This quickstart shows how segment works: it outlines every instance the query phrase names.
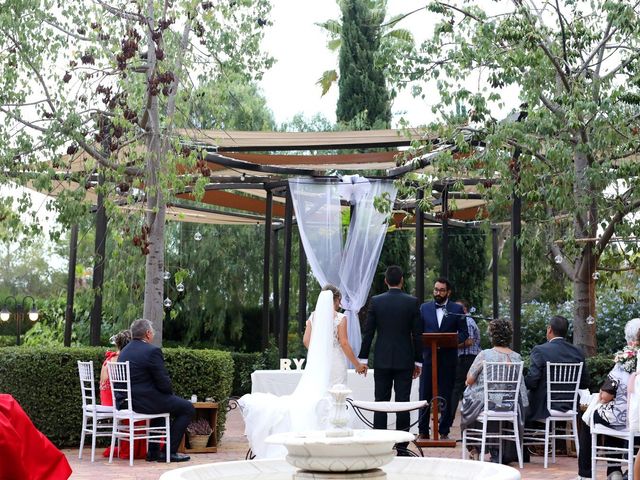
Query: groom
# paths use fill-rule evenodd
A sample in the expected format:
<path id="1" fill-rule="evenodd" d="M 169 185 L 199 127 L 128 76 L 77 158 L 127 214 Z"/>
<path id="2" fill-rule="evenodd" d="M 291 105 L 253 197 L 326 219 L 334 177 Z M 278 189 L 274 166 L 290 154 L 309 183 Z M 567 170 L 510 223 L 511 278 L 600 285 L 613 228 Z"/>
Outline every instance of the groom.
<path id="1" fill-rule="evenodd" d="M 422 329 L 419 317 L 418 300 L 402 291 L 403 283 L 403 272 L 399 266 L 389 266 L 385 274 L 385 283 L 388 288 L 387 292 L 371 298 L 361 349 L 359 356 L 360 362 L 366 364 L 374 335 L 377 333 L 374 358 L 374 389 L 375 401 L 390 401 L 392 386 L 395 393 L 395 401 L 410 401 L 412 380 L 421 374 L 421 337 Z M 410 423 L 410 412 L 396 414 L 396 429 L 408 431 Z M 374 412 L 374 429 L 387 429 L 387 413 Z M 398 446 L 406 448 L 406 444 Z"/>

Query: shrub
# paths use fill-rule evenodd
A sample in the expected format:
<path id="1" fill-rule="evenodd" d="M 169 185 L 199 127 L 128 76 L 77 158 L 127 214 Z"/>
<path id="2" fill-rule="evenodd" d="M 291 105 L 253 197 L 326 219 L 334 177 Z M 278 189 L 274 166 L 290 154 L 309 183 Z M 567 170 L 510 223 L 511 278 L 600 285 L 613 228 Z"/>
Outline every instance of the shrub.
<path id="1" fill-rule="evenodd" d="M 613 367 L 614 363 L 612 355 L 597 355 L 587 359 L 587 367 L 590 377 L 590 381 L 589 390 L 592 392 L 597 392 L 609 372 Z"/>
<path id="2" fill-rule="evenodd" d="M 97 383 L 106 348 L 100 347 L 66 348 L 56 347 L 39 348 L 8 347 L 0 349 L 0 392 L 13 395 L 30 417 L 36 426 L 59 447 L 79 445 L 81 418 L 81 400 L 77 367 L 77 361 L 93 361 L 96 381 L 96 394 L 100 395 Z M 218 416 L 217 432 L 219 438 L 223 434 L 226 415 L 225 400 L 230 396 L 233 379 L 233 361 L 229 353 L 209 350 L 189 350 L 181 348 L 163 350 L 175 394 L 187 398 L 194 394 L 201 398 L 212 397 L 221 403 Z"/>
<path id="3" fill-rule="evenodd" d="M 230 353 L 234 362 L 234 373 L 232 391 L 232 396 L 241 396 L 251 391 L 251 373 L 255 370 L 264 368 L 263 359 L 263 355 L 260 353 L 234 353 Z"/>

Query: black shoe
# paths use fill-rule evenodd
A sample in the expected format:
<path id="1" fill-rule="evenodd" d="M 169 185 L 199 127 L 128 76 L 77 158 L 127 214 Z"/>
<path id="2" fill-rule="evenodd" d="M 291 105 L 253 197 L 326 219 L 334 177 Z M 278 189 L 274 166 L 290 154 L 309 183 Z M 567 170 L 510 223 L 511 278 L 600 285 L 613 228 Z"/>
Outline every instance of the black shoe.
<path id="1" fill-rule="evenodd" d="M 440 434 L 439 437 L 441 440 L 449 440 L 450 438 L 449 439 L 449 434 Z"/>
<path id="2" fill-rule="evenodd" d="M 146 455 L 146 461 L 149 462 L 160 461 L 162 460 L 160 459 L 165 457 L 160 457 L 160 452 L 156 451 L 148 451 Z"/>
<path id="3" fill-rule="evenodd" d="M 170 454 L 170 462 L 174 463 L 185 462 L 190 460 L 190 456 L 184 454 L 178 453 L 172 453 L 174 454 Z M 167 456 L 163 455 L 158 458 L 157 462 L 166 462 L 166 457 Z"/>

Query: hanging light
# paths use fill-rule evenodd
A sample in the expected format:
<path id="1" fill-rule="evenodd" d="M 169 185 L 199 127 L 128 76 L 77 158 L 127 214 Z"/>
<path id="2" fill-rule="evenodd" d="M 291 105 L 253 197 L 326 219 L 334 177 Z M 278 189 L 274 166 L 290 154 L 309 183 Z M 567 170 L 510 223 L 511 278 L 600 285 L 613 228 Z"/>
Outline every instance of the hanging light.
<path id="1" fill-rule="evenodd" d="M 5 322 L 9 320 L 10 316 L 10 312 L 7 308 L 6 305 L 0 312 L 0 320 L 4 321 Z"/>
<path id="2" fill-rule="evenodd" d="M 194 235 L 194 240 L 196 241 L 200 241 L 202 238 L 202 234 L 200 232 L 196 232 Z"/>
<path id="3" fill-rule="evenodd" d="M 34 304 L 30 310 L 28 314 L 29 320 L 31 320 L 33 322 L 37 321 L 39 316 L 39 313 L 37 309 Z"/>
<path id="4" fill-rule="evenodd" d="M 171 275 L 169 271 L 165 271 L 163 275 L 164 280 L 169 280 Z"/>
<path id="5" fill-rule="evenodd" d="M 585 320 L 588 325 L 592 325 L 594 324 L 596 319 L 591 315 L 589 315 Z"/>
<path id="6" fill-rule="evenodd" d="M 172 302 L 168 297 L 164 300 L 163 304 L 165 308 L 170 308 L 172 306 Z"/>
<path id="7" fill-rule="evenodd" d="M 561 264 L 563 261 L 563 256 L 559 254 L 554 257 L 555 264 Z"/>
<path id="8" fill-rule="evenodd" d="M 595 280 L 598 280 L 600 276 L 600 273 L 596 271 L 592 274 L 592 278 Z"/>
<path id="9" fill-rule="evenodd" d="M 185 289 L 185 287 L 183 283 L 179 283 L 176 287 L 176 290 L 179 292 L 183 292 Z"/>

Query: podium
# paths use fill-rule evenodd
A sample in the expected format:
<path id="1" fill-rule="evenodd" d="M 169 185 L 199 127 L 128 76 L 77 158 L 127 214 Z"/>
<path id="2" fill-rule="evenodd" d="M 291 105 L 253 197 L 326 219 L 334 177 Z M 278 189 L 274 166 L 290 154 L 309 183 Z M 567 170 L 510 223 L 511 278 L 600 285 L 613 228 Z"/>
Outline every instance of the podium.
<path id="1" fill-rule="evenodd" d="M 419 447 L 456 447 L 456 440 L 445 440 L 439 438 L 439 409 L 437 400 L 438 394 L 438 358 L 437 353 L 440 348 L 458 348 L 458 333 L 422 333 L 422 340 L 425 348 L 430 348 L 431 352 L 432 363 L 431 367 L 432 371 L 432 401 L 431 405 L 432 423 L 432 432 L 433 434 L 431 439 L 416 439 L 415 444 Z"/>

